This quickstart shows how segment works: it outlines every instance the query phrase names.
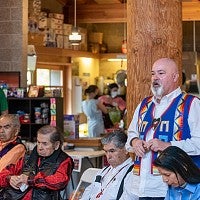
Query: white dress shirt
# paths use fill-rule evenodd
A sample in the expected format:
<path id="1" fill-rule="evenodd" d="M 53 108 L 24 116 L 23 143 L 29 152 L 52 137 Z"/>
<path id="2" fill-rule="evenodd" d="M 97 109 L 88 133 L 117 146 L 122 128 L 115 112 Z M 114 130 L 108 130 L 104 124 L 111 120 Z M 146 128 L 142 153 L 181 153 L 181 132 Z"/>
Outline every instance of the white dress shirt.
<path id="1" fill-rule="evenodd" d="M 110 166 L 104 170 L 105 169 L 100 170 L 97 174 L 97 176 L 100 175 L 103 177 L 101 182 L 94 182 L 86 188 L 81 199 L 82 200 L 116 200 L 116 199 L 121 182 L 124 176 L 131 165 L 133 165 L 133 162 L 131 158 L 130 158 L 126 160 L 126 161 L 114 168 Z M 133 180 L 133 175 L 132 171 L 128 173 L 124 181 L 124 188 L 123 193 L 120 199 L 121 200 L 130 200 L 128 199 L 134 200 L 138 200 L 138 196 L 137 198 L 132 192 L 133 190 L 128 191 L 128 188 L 131 188 L 132 182 L 128 182 Z M 97 199 L 97 195 L 103 190 L 103 193 Z"/>
<path id="2" fill-rule="evenodd" d="M 162 181 L 162 177 L 158 175 L 153 175 L 150 173 L 151 167 L 151 153 L 147 152 L 141 160 L 140 176 L 134 175 L 134 183 L 133 187 L 137 190 L 136 195 L 143 197 L 165 197 L 167 189 L 167 185 Z M 178 141 L 170 141 L 171 145 L 179 147 L 185 151 L 190 155 L 200 155 L 200 101 L 197 97 L 192 101 L 189 112 L 188 122 L 190 129 L 191 138 L 189 139 Z M 155 106 L 154 118 L 159 118 L 170 105 L 174 98 L 181 94 L 182 90 L 178 88 L 162 98 L 159 104 L 153 99 Z M 128 129 L 128 139 L 126 145 L 126 147 L 129 152 L 133 152 L 132 148 L 130 144 L 131 139 L 135 137 L 139 137 L 138 128 L 138 116 L 141 103 L 137 106 L 133 118 Z M 153 130 L 150 130 L 146 137 L 146 142 L 153 138 Z"/>

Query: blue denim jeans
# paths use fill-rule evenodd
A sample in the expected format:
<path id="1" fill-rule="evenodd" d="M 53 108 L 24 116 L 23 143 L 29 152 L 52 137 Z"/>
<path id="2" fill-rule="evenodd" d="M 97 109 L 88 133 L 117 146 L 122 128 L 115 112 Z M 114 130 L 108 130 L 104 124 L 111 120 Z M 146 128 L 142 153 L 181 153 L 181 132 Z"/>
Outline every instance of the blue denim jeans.
<path id="1" fill-rule="evenodd" d="M 164 200 L 164 197 L 139 197 L 139 200 Z"/>

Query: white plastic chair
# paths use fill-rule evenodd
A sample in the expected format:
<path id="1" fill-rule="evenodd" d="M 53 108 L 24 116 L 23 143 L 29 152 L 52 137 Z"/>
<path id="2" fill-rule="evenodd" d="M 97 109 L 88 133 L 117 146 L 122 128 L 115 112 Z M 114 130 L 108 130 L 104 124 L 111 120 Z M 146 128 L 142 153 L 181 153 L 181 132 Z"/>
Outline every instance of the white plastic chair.
<path id="1" fill-rule="evenodd" d="M 85 170 L 82 175 L 75 191 L 71 199 L 71 200 L 75 200 L 73 199 L 75 198 L 77 193 L 79 190 L 79 188 L 83 182 L 89 183 L 93 183 L 92 182 L 94 179 L 97 173 L 100 169 L 98 168 L 89 168 Z"/>

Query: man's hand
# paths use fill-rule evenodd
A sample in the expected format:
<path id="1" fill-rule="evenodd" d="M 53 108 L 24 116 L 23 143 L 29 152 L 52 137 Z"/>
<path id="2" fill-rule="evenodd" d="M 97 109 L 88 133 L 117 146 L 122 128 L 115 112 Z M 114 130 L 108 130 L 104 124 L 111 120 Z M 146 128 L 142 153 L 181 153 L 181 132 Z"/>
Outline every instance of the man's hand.
<path id="1" fill-rule="evenodd" d="M 21 182 L 20 176 L 11 176 L 10 179 L 10 184 L 13 188 L 18 190 L 22 183 Z"/>
<path id="2" fill-rule="evenodd" d="M 22 184 L 27 184 L 28 176 L 24 174 L 19 175 L 21 176 L 11 176 L 10 181 L 10 185 L 15 189 L 19 189 Z"/>
<path id="3" fill-rule="evenodd" d="M 146 142 L 142 140 L 139 139 L 139 138 L 135 138 L 131 141 L 131 145 L 133 148 L 133 150 L 136 155 L 136 156 L 143 157 L 145 153 L 148 149 L 146 147 Z"/>
<path id="4" fill-rule="evenodd" d="M 149 140 L 146 144 L 146 148 L 155 152 L 161 151 L 161 152 L 169 146 L 171 146 L 171 143 L 169 142 L 165 142 L 160 140 L 156 138 Z"/>

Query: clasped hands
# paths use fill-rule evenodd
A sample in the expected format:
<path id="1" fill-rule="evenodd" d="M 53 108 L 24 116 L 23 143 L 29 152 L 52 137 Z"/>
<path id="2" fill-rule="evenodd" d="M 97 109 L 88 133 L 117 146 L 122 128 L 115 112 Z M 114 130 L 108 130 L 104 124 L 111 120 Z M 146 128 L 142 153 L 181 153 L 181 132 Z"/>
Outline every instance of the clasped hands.
<path id="1" fill-rule="evenodd" d="M 165 142 L 160 140 L 156 138 L 152 139 L 148 141 L 145 141 L 138 138 L 136 138 L 132 141 L 132 145 L 135 155 L 136 153 L 136 156 L 142 157 L 144 156 L 146 152 L 150 151 L 150 150 L 155 152 L 162 151 L 166 148 L 172 144 L 169 142 Z"/>
<path id="2" fill-rule="evenodd" d="M 26 184 L 27 186 L 28 176 L 24 174 L 22 174 L 18 176 L 11 176 L 10 179 L 10 185 L 15 189 L 19 190 L 22 185 L 22 184 Z"/>

